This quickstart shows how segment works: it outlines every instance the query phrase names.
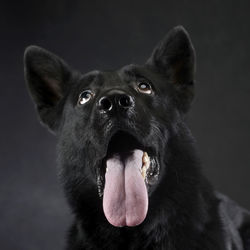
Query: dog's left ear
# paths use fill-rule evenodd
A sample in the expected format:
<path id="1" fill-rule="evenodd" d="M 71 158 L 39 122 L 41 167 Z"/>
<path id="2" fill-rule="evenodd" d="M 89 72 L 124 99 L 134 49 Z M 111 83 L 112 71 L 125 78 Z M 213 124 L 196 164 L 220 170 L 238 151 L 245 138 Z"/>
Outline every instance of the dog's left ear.
<path id="1" fill-rule="evenodd" d="M 195 52 L 190 38 L 186 30 L 181 26 L 177 26 L 168 33 L 165 37 L 158 45 L 154 50 L 152 54 L 147 63 L 152 66 L 160 73 L 167 77 L 168 82 L 172 83 L 175 87 L 177 92 L 176 99 L 176 103 L 180 110 L 184 113 L 188 111 L 194 95 L 194 86 L 195 60 Z"/>

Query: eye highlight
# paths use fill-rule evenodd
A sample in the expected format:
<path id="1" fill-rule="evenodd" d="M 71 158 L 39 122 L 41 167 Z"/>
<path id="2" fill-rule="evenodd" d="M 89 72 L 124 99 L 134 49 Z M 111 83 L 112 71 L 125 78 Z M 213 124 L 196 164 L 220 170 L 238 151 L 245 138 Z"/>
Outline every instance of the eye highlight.
<path id="1" fill-rule="evenodd" d="M 152 90 L 151 86 L 148 82 L 142 81 L 138 83 L 137 86 L 137 90 L 142 93 L 147 94 L 152 94 Z"/>
<path id="2" fill-rule="evenodd" d="M 82 105 L 86 103 L 94 96 L 93 92 L 89 90 L 87 90 L 83 91 L 79 96 L 78 103 L 80 105 Z"/>

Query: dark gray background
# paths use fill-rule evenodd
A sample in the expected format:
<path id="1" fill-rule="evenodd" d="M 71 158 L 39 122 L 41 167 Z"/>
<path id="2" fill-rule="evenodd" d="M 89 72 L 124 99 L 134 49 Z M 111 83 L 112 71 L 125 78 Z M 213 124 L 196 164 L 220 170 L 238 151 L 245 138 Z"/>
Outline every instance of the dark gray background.
<path id="1" fill-rule="evenodd" d="M 169 29 L 178 24 L 184 25 L 190 34 L 197 52 L 196 98 L 188 120 L 197 142 L 205 173 L 217 189 L 228 195 L 250 210 L 250 186 L 249 182 L 250 170 L 250 110 L 250 16 L 250 1 L 244 1 L 142 1 L 57 1 L 15 1 L 1 1 L 0 6 L 0 103 L 1 129 L 0 142 L 0 248 L 4 250 L 56 250 L 62 249 L 66 230 L 69 224 L 71 216 L 56 178 L 55 155 L 55 138 L 39 125 L 30 99 L 25 88 L 22 61 L 24 48 L 32 43 L 46 48 L 61 56 L 74 67 L 84 72 L 94 69 L 112 69 L 132 62 L 142 63 L 147 59 L 156 43 L 162 38 Z"/>

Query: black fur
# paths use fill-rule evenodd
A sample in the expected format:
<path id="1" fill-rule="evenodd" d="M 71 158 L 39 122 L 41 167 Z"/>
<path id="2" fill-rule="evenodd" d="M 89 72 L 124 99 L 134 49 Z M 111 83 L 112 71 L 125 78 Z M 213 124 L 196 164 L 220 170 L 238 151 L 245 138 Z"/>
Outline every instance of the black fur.
<path id="1" fill-rule="evenodd" d="M 71 70 L 63 60 L 43 49 L 35 46 L 28 47 L 25 52 L 25 76 L 30 93 L 34 101 L 41 120 L 58 138 L 58 160 L 61 180 L 69 203 L 75 216 L 75 220 L 69 232 L 67 244 L 67 250 L 94 249 L 153 249 L 182 250 L 207 249 L 211 250 L 228 249 L 250 249 L 249 224 L 250 214 L 222 195 L 215 193 L 206 178 L 201 174 L 199 161 L 192 136 L 185 123 L 185 115 L 188 111 L 194 95 L 195 52 L 188 34 L 183 27 L 179 26 L 169 32 L 156 48 L 147 62 L 143 65 L 128 65 L 116 71 L 95 71 L 84 74 Z M 145 222 L 135 227 L 116 228 L 107 222 L 102 209 L 102 201 L 97 192 L 104 187 L 97 180 L 109 147 L 109 143 L 117 134 L 121 143 L 129 144 L 138 143 L 157 159 L 160 169 L 159 180 L 149 187 L 149 208 Z M 134 104 L 125 109 L 120 107 L 112 98 L 117 98 L 121 93 L 132 98 Z M 93 94 L 87 103 L 79 105 L 79 95 L 85 90 L 91 90 Z M 138 92 L 138 85 L 141 81 L 152 85 L 152 94 Z M 100 111 L 100 99 L 105 96 L 109 97 L 105 112 Z M 112 104 L 112 112 L 106 112 Z M 116 142 L 115 147 L 120 147 Z"/>

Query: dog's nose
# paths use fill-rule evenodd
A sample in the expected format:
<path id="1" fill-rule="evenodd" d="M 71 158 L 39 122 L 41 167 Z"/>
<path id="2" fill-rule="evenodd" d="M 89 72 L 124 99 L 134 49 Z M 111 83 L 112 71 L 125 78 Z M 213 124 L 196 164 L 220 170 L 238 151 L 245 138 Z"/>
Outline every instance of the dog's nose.
<path id="1" fill-rule="evenodd" d="M 101 97 L 99 100 L 98 105 L 100 111 L 105 112 L 110 111 L 113 107 L 112 103 L 110 99 L 108 97 L 104 96 L 105 97 Z"/>
<path id="2" fill-rule="evenodd" d="M 124 109 L 122 110 L 128 109 L 134 106 L 134 101 L 132 97 L 121 91 L 115 90 L 113 91 L 112 91 L 107 94 L 99 99 L 98 103 L 98 107 L 101 112 L 108 112 L 112 110 L 112 109 L 116 107 L 119 109 Z"/>

